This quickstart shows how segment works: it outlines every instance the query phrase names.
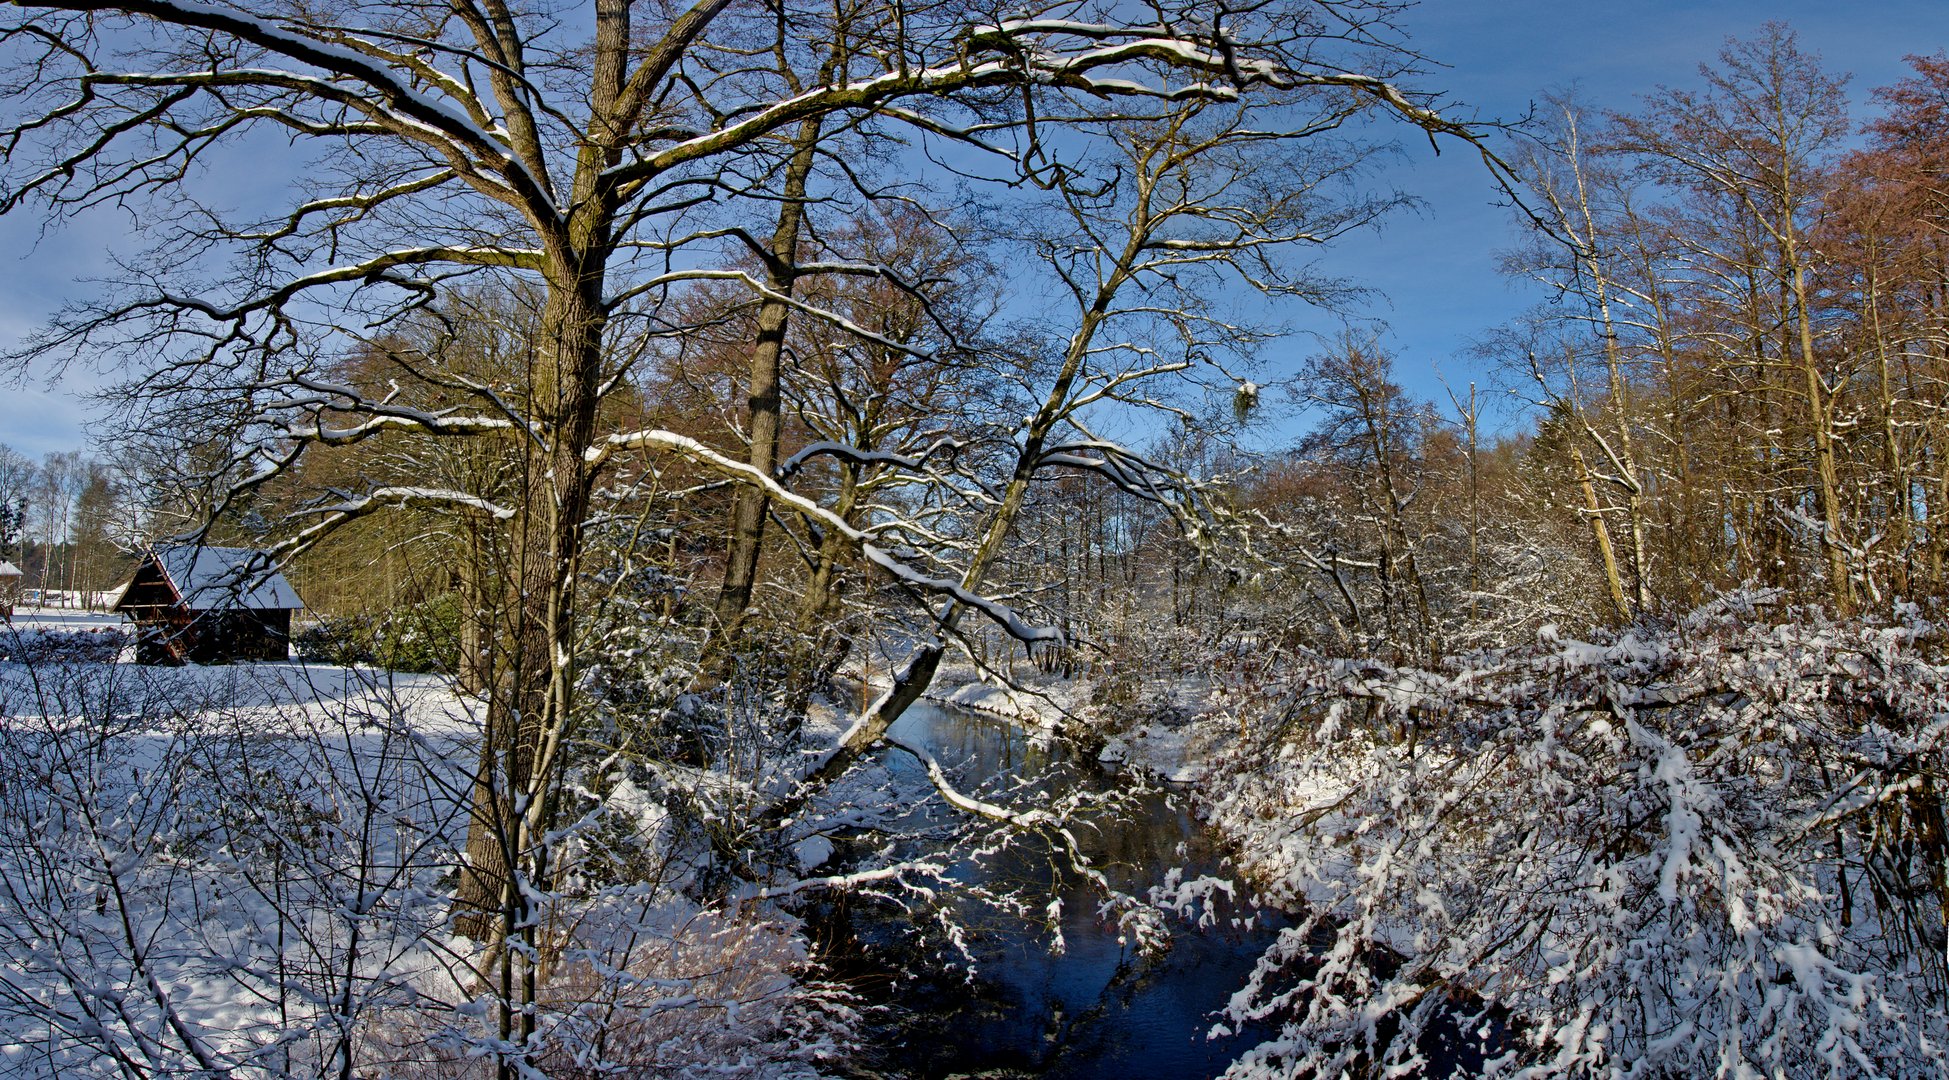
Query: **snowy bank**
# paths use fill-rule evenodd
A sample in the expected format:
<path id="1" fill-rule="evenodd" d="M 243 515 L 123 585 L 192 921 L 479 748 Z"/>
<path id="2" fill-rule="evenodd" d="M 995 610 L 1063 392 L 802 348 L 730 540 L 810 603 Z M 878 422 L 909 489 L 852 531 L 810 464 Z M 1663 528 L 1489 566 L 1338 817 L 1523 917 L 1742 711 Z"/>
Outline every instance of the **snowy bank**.
<path id="1" fill-rule="evenodd" d="M 1639 1075 L 1939 1077 L 1949 1065 L 1944 962 L 1942 802 L 1930 779 L 1949 767 L 1949 669 L 1932 661 L 1941 642 L 1925 623 L 1766 622 L 1737 599 L 1668 625 L 1644 626 L 1581 643 L 1547 630 L 1534 646 L 1457 659 L 1431 671 L 1296 654 L 1268 680 L 1231 687 L 1214 701 L 1202 727 L 1214 758 L 1199 798 L 1274 900 L 1309 911 L 1232 1003 L 1229 1023 L 1274 1022 L 1279 1033 L 1233 1069 L 1235 1077 L 1333 1075 L 1360 1062 L 1407 1072 L 1427 1065 L 1425 1035 L 1440 1028 L 1471 1032 L 1483 1075 L 1532 1078 Z"/>

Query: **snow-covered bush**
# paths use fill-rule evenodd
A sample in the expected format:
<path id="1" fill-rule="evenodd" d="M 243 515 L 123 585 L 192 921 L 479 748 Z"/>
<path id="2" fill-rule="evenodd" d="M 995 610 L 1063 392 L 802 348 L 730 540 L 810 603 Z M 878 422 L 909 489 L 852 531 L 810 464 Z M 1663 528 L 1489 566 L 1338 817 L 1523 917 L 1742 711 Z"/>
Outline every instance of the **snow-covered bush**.
<path id="1" fill-rule="evenodd" d="M 1643 625 L 1579 643 L 1546 629 L 1533 646 L 1458 658 L 1432 671 L 1293 656 L 1279 679 L 1227 699 L 1208 716 L 1210 737 L 1224 745 L 1206 788 L 1211 813 L 1274 896 L 1311 912 L 1282 938 L 1230 1006 L 1228 1022 L 1272 1021 L 1279 1033 L 1233 1067 L 1233 1077 L 1439 1074 L 1455 1063 L 1430 1050 L 1439 1031 L 1470 1033 L 1483 1075 L 1511 1077 L 1935 1077 L 1949 1067 L 1945 972 L 1943 778 L 1949 762 L 1949 669 L 1931 659 L 1938 631 L 1919 620 L 1833 622 L 1740 595 L 1669 624 Z"/>
<path id="2" fill-rule="evenodd" d="M 67 630 L 31 628 L 19 629 L 9 626 L 0 626 L 0 662 L 29 663 L 61 663 L 65 662 L 112 663 L 130 642 L 129 636 L 124 630 L 104 627 L 89 629 Z"/>
<path id="3" fill-rule="evenodd" d="M 814 1079 L 845 1053 L 856 1017 L 849 993 L 836 985 L 798 978 L 808 965 L 804 941 L 792 925 L 696 909 L 681 903 L 645 903 L 639 898 L 618 898 L 586 926 L 603 930 L 597 937 L 571 942 L 538 991 L 530 1075 L 571 1080 L 621 1076 L 719 1076 L 755 1080 Z M 400 1010 L 374 1016 L 360 1040 L 371 1069 L 395 1080 L 493 1080 L 496 1063 L 479 1052 L 493 1034 L 432 1010 Z"/>

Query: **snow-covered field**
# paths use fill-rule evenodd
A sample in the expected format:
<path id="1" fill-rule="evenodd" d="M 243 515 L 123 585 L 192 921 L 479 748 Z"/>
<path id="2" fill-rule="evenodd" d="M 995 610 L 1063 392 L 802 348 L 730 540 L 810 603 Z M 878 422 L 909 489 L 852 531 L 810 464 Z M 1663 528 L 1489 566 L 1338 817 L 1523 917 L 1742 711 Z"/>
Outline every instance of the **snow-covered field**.
<path id="1" fill-rule="evenodd" d="M 132 646 L 110 664 L 85 661 L 53 664 L 57 679 L 21 664 L 0 662 L 0 717 L 46 716 L 50 710 L 82 708 L 109 695 L 126 701 L 135 696 L 152 709 L 169 702 L 228 715 L 250 714 L 288 724 L 298 717 L 398 719 L 425 733 L 458 733 L 473 729 L 477 705 L 454 694 L 444 676 L 348 668 L 302 661 L 256 662 L 217 666 L 147 667 L 132 664 Z M 10 636 L 99 634 L 128 633 L 130 624 L 116 615 L 42 608 L 18 608 L 10 627 L 0 626 L 0 642 Z"/>
<path id="2" fill-rule="evenodd" d="M 491 1076 L 495 1050 L 508 1044 L 494 979 L 496 952 L 453 934 L 451 898 L 469 823 L 481 708 L 436 677 L 288 662 L 166 668 L 108 660 L 0 662 L 0 1077 L 130 1076 Z M 791 972 L 805 954 L 789 925 L 700 908 L 651 880 L 620 888 L 582 886 L 569 865 L 561 893 L 536 897 L 551 947 L 529 1059 L 545 1072 L 616 1062 L 666 1072 L 709 1061 L 749 1076 L 810 1075 L 833 1030 L 814 1020 Z M 119 620 L 89 613 L 25 609 L 0 636 L 112 631 Z M 594 851 L 571 830 L 561 840 L 569 860 Z M 617 828 L 591 816 L 580 825 L 593 834 Z"/>
<path id="3" fill-rule="evenodd" d="M 33 663 L 0 662 L 0 1035 L 0 1073 L 24 1076 L 259 1072 L 266 1075 L 322 1068 L 370 1033 L 353 1030 L 391 1005 L 455 986 L 451 966 L 438 962 L 438 877 L 452 863 L 466 784 L 453 765 L 474 723 L 470 706 L 436 679 L 286 662 L 167 668 L 81 657 L 73 642 L 121 629 L 118 617 L 29 607 L 0 635 L 58 643 Z"/>
<path id="4" fill-rule="evenodd" d="M 11 622 L 12 628 L 23 631 L 30 630 L 120 629 L 131 625 L 120 616 L 100 611 L 91 611 L 65 607 L 49 607 L 38 605 L 21 605 L 15 609 Z M 4 626 L 0 626 L 0 632 L 4 632 Z"/>

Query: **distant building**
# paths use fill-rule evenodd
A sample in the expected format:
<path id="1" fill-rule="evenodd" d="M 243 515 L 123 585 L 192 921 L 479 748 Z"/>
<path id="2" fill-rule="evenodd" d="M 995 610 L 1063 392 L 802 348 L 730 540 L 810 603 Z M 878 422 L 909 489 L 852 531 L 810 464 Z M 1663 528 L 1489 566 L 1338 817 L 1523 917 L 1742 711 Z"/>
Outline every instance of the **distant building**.
<path id="1" fill-rule="evenodd" d="M 15 608 L 22 598 L 24 583 L 24 573 L 11 562 L 0 560 L 0 619 L 11 620 Z"/>
<path id="2" fill-rule="evenodd" d="M 288 659 L 292 614 L 305 606 L 266 553 L 252 549 L 202 546 L 159 547 L 147 554 L 111 609 L 134 620 L 137 632 L 137 661 L 142 664 L 223 663 L 240 660 Z"/>

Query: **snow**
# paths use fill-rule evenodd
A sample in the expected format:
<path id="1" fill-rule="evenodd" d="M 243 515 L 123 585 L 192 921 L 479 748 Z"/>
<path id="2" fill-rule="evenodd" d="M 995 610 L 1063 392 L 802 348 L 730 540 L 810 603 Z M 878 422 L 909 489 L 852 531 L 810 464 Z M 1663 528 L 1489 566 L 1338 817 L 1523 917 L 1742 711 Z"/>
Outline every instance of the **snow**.
<path id="1" fill-rule="evenodd" d="M 157 546 L 153 555 L 179 597 L 190 609 L 300 610 L 305 605 L 267 554 L 253 549 L 195 545 Z"/>
<path id="2" fill-rule="evenodd" d="M 1935 632 L 1924 624 L 1770 622 L 1733 603 L 1662 627 L 1641 627 L 1577 642 L 1549 629 L 1534 646 L 1455 658 L 1433 671 L 1295 655 L 1266 683 L 1215 687 L 1198 733 L 1213 764 L 1195 792 L 1274 900 L 1306 911 L 1288 950 L 1269 953 L 1225 1021 L 1276 1020 L 1278 1033 L 1232 1069 L 1234 1078 L 1336 1074 L 1364 1054 L 1381 1069 L 1414 1070 L 1420 1053 L 1412 1036 L 1375 1041 L 1382 1030 L 1421 1031 L 1447 1011 L 1467 1029 L 1500 1029 L 1499 1048 L 1482 1047 L 1484 1074 L 1531 1078 L 1603 1075 L 1942 1076 L 1949 1029 L 1938 1004 L 1944 957 L 1914 944 L 1940 934 L 1940 912 L 1878 894 L 1865 883 L 1864 862 L 1898 878 L 1924 871 L 1871 847 L 1890 825 L 1872 809 L 1910 789 L 1922 761 L 1943 761 L 1949 675 L 1917 641 Z M 1377 949 L 1396 957 L 1383 971 L 1366 963 Z"/>
<path id="3" fill-rule="evenodd" d="M 121 617 L 108 612 L 77 607 L 54 606 L 39 604 L 24 604 L 15 608 L 12 618 L 3 625 L 21 631 L 63 631 L 115 629 L 130 625 Z"/>
<path id="4" fill-rule="evenodd" d="M 452 822 L 451 801 L 408 781 L 409 761 L 429 766 L 425 780 L 446 772 L 437 744 L 471 727 L 464 704 L 434 681 L 287 663 L 150 669 L 125 663 L 0 663 L 0 735 L 9 800 L 0 811 L 0 987 L 0 1044 L 15 1075 L 83 1075 L 98 1070 L 109 1045 L 136 1051 L 148 1070 L 230 1072 L 280 1045 L 300 1054 L 330 1043 L 331 1016 L 303 1006 L 305 994 L 330 993 L 328 984 L 293 977 L 330 956 L 360 980 L 354 1004 L 380 1008 L 441 969 L 434 956 L 419 949 L 435 914 L 422 872 L 401 863 L 419 830 Z M 258 833 L 233 813 L 295 813 L 312 837 Z M 380 905 L 360 879 L 390 864 L 405 875 Z M 61 1019 L 75 1012 L 92 1018 L 77 1030 Z"/>
<path id="5" fill-rule="evenodd" d="M 800 872 L 808 872 L 825 864 L 835 852 L 835 846 L 831 839 L 823 835 L 816 834 L 797 842 L 792 848 Z"/>
<path id="6" fill-rule="evenodd" d="M 105 1075 L 124 1057 L 139 1075 L 335 1076 L 349 1059 L 355 1076 L 465 1067 L 499 1047 L 488 955 L 448 927 L 481 736 L 481 706 L 437 677 L 292 662 L 158 668 L 117 662 L 0 663 L 0 1045 L 0 1074 L 17 1078 Z M 709 911 L 652 879 L 621 886 L 594 885 L 567 866 L 561 891 L 528 890 L 548 926 L 562 928 L 563 965 L 546 980 L 534 1058 L 556 1075 L 583 1067 L 678 1075 L 700 1066 L 752 1077 L 812 1077 L 838 1044 L 849 1014 L 845 993 L 800 978 L 807 952 L 793 925 L 751 907 Z M 669 812 L 625 777 L 585 823 L 555 837 L 566 858 L 610 857 L 594 819 L 621 822 L 655 853 Z M 25 634 L 88 634 L 120 625 L 112 615 L 24 611 Z M 606 1042 L 598 1044 L 581 1001 L 605 1001 Z"/>
<path id="7" fill-rule="evenodd" d="M 1942 964 L 1926 854 L 1904 861 L 1878 837 L 1899 828 L 1949 749 L 1949 666 L 1936 663 L 1937 633 L 1912 612 L 1901 623 L 1768 622 L 1733 604 L 1660 625 L 1575 639 L 1549 628 L 1532 644 L 1421 668 L 1290 652 L 1278 664 L 1170 675 L 1105 732 L 1105 758 L 1183 778 L 1256 887 L 1299 914 L 1227 1009 L 1226 1028 L 1262 1023 L 1271 1035 L 1232 1069 L 1237 1078 L 1336 1074 L 1364 1059 L 1405 1076 L 1423 1061 L 1412 1034 L 1452 1020 L 1480 1036 L 1485 1075 L 1532 1078 L 1608 1075 L 1942 1075 L 1949 1030 L 1939 1006 Z M 439 679 L 288 663 L 157 670 L 99 663 L 0 664 L 0 780 L 11 795 L 0 815 L 0 1071 L 71 1075 L 100 1044 L 156 1045 L 159 1071 L 242 1067 L 290 1046 L 312 1063 L 336 1044 L 323 1002 L 348 982 L 289 980 L 290 969 L 337 971 L 354 937 L 355 1012 L 395 1036 L 477 1048 L 487 1010 L 467 987 L 472 948 L 443 927 L 480 717 Z M 592 952 L 629 926 L 698 949 L 693 933 L 776 960 L 800 949 L 789 930 L 752 928 L 651 885 L 532 893 L 536 904 L 595 931 Z M 661 777 L 580 775 L 588 817 L 555 838 L 574 859 L 603 855 L 600 819 L 664 853 L 673 823 L 656 782 L 685 781 L 725 806 L 785 789 L 779 777 L 670 769 Z M 943 868 L 922 860 L 858 869 L 830 866 L 835 830 L 872 827 L 872 790 L 840 812 L 785 822 L 791 881 L 753 882 L 738 898 L 752 904 L 825 888 L 924 888 Z M 1010 686 L 976 664 L 946 666 L 938 699 L 1049 732 L 1109 723 L 1090 681 L 1041 677 Z M 679 1012 L 719 996 L 743 1017 L 793 982 L 774 968 L 739 991 L 616 962 L 604 970 L 641 975 L 646 1013 Z M 1067 837 L 1054 803 L 1023 809 L 957 787 L 932 752 L 897 739 L 945 799 L 978 816 Z M 1175 877 L 1149 903 L 1202 919 L 1241 882 Z M 82 632 L 113 620 L 69 612 L 24 611 L 27 633 Z M 852 711 L 822 702 L 804 728 L 814 747 L 844 739 Z M 98 1013 L 73 1025 L 24 1002 L 84 1003 Z M 277 829 L 251 828 L 246 814 L 277 814 Z M 1869 888 L 1864 865 L 1900 889 Z"/>
<path id="8" fill-rule="evenodd" d="M 1160 723 L 1146 723 L 1132 730 L 1127 736 L 1125 760 L 1140 765 L 1148 771 L 1176 783 L 1187 784 L 1200 780 L 1205 775 L 1205 765 L 1195 752 L 1191 733 L 1184 729 Z"/>

